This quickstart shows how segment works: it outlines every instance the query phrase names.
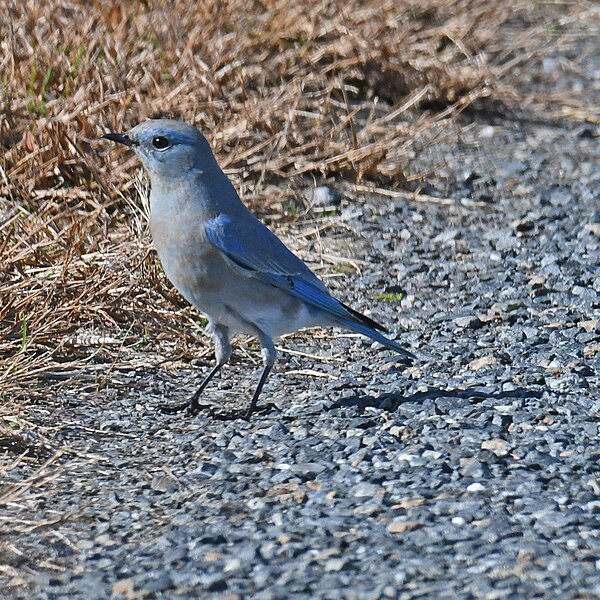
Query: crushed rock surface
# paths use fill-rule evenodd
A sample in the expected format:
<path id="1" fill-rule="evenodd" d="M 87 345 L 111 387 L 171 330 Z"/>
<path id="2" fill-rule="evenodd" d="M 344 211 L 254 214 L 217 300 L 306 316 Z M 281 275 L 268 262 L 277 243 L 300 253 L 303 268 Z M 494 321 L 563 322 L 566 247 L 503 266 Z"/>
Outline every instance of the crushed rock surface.
<path id="1" fill-rule="evenodd" d="M 415 171 L 435 168 L 427 192 L 441 203 L 375 196 L 358 203 L 342 199 L 338 214 L 328 218 L 344 225 L 320 236 L 324 249 L 348 258 L 349 269 L 327 269 L 327 283 L 339 298 L 397 330 L 397 336 L 419 360 L 404 370 L 389 352 L 360 337 L 320 331 L 289 336 L 279 345 L 304 355 L 283 352 L 263 395 L 280 410 L 224 423 L 208 416 L 161 415 L 159 405 L 189 396 L 207 365 L 174 370 L 161 367 L 119 372 L 120 384 L 105 388 L 73 382 L 63 396 L 31 408 L 30 421 L 54 429 L 53 438 L 67 449 L 40 471 L 40 463 L 23 462 L 3 476 L 4 485 L 30 481 L 2 513 L 1 598 L 308 598 L 592 598 L 600 596 L 600 169 L 599 129 L 594 125 L 479 121 L 455 144 L 438 144 L 415 159 Z M 245 405 L 257 380 L 256 364 L 241 356 L 207 391 L 205 400 L 231 408 Z"/>

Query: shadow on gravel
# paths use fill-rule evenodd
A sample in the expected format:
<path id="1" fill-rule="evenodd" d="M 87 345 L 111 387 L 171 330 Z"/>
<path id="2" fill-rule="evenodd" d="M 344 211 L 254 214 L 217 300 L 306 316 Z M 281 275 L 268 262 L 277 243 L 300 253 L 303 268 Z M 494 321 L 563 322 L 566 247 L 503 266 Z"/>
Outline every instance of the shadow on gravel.
<path id="1" fill-rule="evenodd" d="M 363 410 L 368 407 L 372 407 L 392 412 L 404 404 L 421 403 L 427 400 L 437 401 L 441 399 L 448 400 L 454 399 L 461 400 L 468 400 L 474 402 L 482 401 L 486 399 L 492 399 L 499 402 L 511 399 L 541 398 L 544 392 L 542 388 L 533 389 L 521 387 L 508 391 L 482 387 L 475 387 L 468 389 L 449 389 L 431 388 L 426 391 L 408 395 L 396 393 L 386 393 L 376 397 L 368 395 L 347 397 L 331 405 L 328 410 L 353 407 Z"/>

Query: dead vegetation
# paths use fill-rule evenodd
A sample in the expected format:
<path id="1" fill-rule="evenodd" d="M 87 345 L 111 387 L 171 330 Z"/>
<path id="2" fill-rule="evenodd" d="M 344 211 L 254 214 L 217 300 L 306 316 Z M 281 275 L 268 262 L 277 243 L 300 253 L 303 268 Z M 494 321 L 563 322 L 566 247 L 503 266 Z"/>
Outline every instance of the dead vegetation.
<path id="1" fill-rule="evenodd" d="M 555 110 L 576 105 L 576 98 L 537 98 L 528 85 L 542 58 L 561 46 L 575 43 L 580 32 L 598 21 L 598 9 L 593 2 L 537 2 L 529 0 L 405 0 L 369 1 L 205 0 L 197 2 L 47 0 L 8 1 L 0 21 L 0 81 L 2 92 L 0 122 L 0 407 L 0 446 L 20 454 L 27 445 L 16 433 L 26 398 L 34 402 L 52 393 L 51 382 L 86 373 L 95 365 L 107 365 L 91 378 L 101 386 L 110 370 L 130 361 L 133 350 L 147 349 L 173 356 L 198 356 L 203 339 L 197 339 L 198 317 L 169 289 L 151 252 L 137 202 L 135 158 L 97 142 L 103 131 L 124 129 L 150 116 L 166 115 L 194 122 L 207 134 L 222 165 L 228 168 L 249 203 L 281 220 L 294 218 L 285 210 L 299 201 L 289 190 L 333 177 L 352 194 L 353 185 L 415 190 L 420 175 L 410 172 L 410 163 L 419 147 L 434 140 L 455 117 L 473 105 Z"/>

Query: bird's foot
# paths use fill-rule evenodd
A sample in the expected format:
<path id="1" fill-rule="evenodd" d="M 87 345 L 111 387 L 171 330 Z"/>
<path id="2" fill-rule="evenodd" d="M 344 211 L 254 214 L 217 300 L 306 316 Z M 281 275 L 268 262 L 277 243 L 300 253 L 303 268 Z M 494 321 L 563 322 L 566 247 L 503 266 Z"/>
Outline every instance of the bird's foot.
<path id="1" fill-rule="evenodd" d="M 223 411 L 211 404 L 201 404 L 194 399 L 178 403 L 167 403 L 159 406 L 159 412 L 163 414 L 174 415 L 184 413 L 189 416 L 196 416 L 201 412 L 205 412 L 209 416 L 217 420 L 226 421 L 231 421 L 239 419 L 249 420 L 252 415 L 262 415 L 267 414 L 273 411 L 282 412 L 275 404 L 271 402 L 241 410 L 237 409 L 227 410 Z"/>
<path id="2" fill-rule="evenodd" d="M 280 414 L 281 410 L 274 403 L 269 402 L 259 406 L 250 407 L 244 411 L 244 418 L 249 419 L 251 415 L 256 414 L 262 415 L 267 414 L 273 411 L 279 412 Z"/>
<path id="3" fill-rule="evenodd" d="M 199 404 L 196 400 L 193 399 L 178 403 L 167 403 L 159 406 L 159 412 L 172 415 L 176 414 L 185 413 L 190 416 L 194 416 L 203 411 L 209 412 L 214 410 L 214 406 L 209 404 Z"/>
<path id="4" fill-rule="evenodd" d="M 231 421 L 239 419 L 250 420 L 251 416 L 266 414 L 274 410 L 280 413 L 280 409 L 273 403 L 268 403 L 266 404 L 242 410 L 235 410 L 221 411 L 214 408 L 208 412 L 213 419 L 224 421 Z"/>

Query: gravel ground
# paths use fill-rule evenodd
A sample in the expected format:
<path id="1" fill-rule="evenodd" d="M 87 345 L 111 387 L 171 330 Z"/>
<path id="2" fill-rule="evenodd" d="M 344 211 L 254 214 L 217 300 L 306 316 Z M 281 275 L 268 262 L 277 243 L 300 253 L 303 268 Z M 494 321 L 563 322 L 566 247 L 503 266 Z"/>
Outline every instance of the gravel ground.
<path id="1" fill-rule="evenodd" d="M 397 367 L 391 354 L 358 337 L 319 332 L 290 336 L 281 345 L 307 355 L 283 353 L 263 396 L 281 409 L 244 421 L 220 422 L 202 414 L 194 418 L 160 414 L 159 405 L 188 396 L 205 368 L 123 370 L 120 382 L 99 393 L 93 380 L 65 386 L 65 394 L 31 410 L 31 422 L 54 427 L 54 438 L 68 449 L 60 456 L 49 455 L 46 469 L 24 462 L 5 474 L 4 483 L 28 482 L 9 505 L 2 522 L 0 593 L 1 598 L 293 598 L 600 598 L 600 395 L 598 390 L 600 359 L 600 185 L 598 128 L 590 125 L 498 121 L 475 123 L 458 144 L 439 145 L 420 156 L 414 170 L 437 168 L 426 191 L 443 203 L 372 197 L 362 204 L 342 202 L 340 214 L 328 218 L 335 226 L 320 237 L 324 251 L 357 259 L 359 274 L 347 263 L 329 271 L 328 284 L 351 305 L 398 329 L 398 336 L 420 360 L 413 368 Z M 248 358 L 239 358 L 207 392 L 206 399 L 231 406 L 246 402 L 258 376 Z"/>

